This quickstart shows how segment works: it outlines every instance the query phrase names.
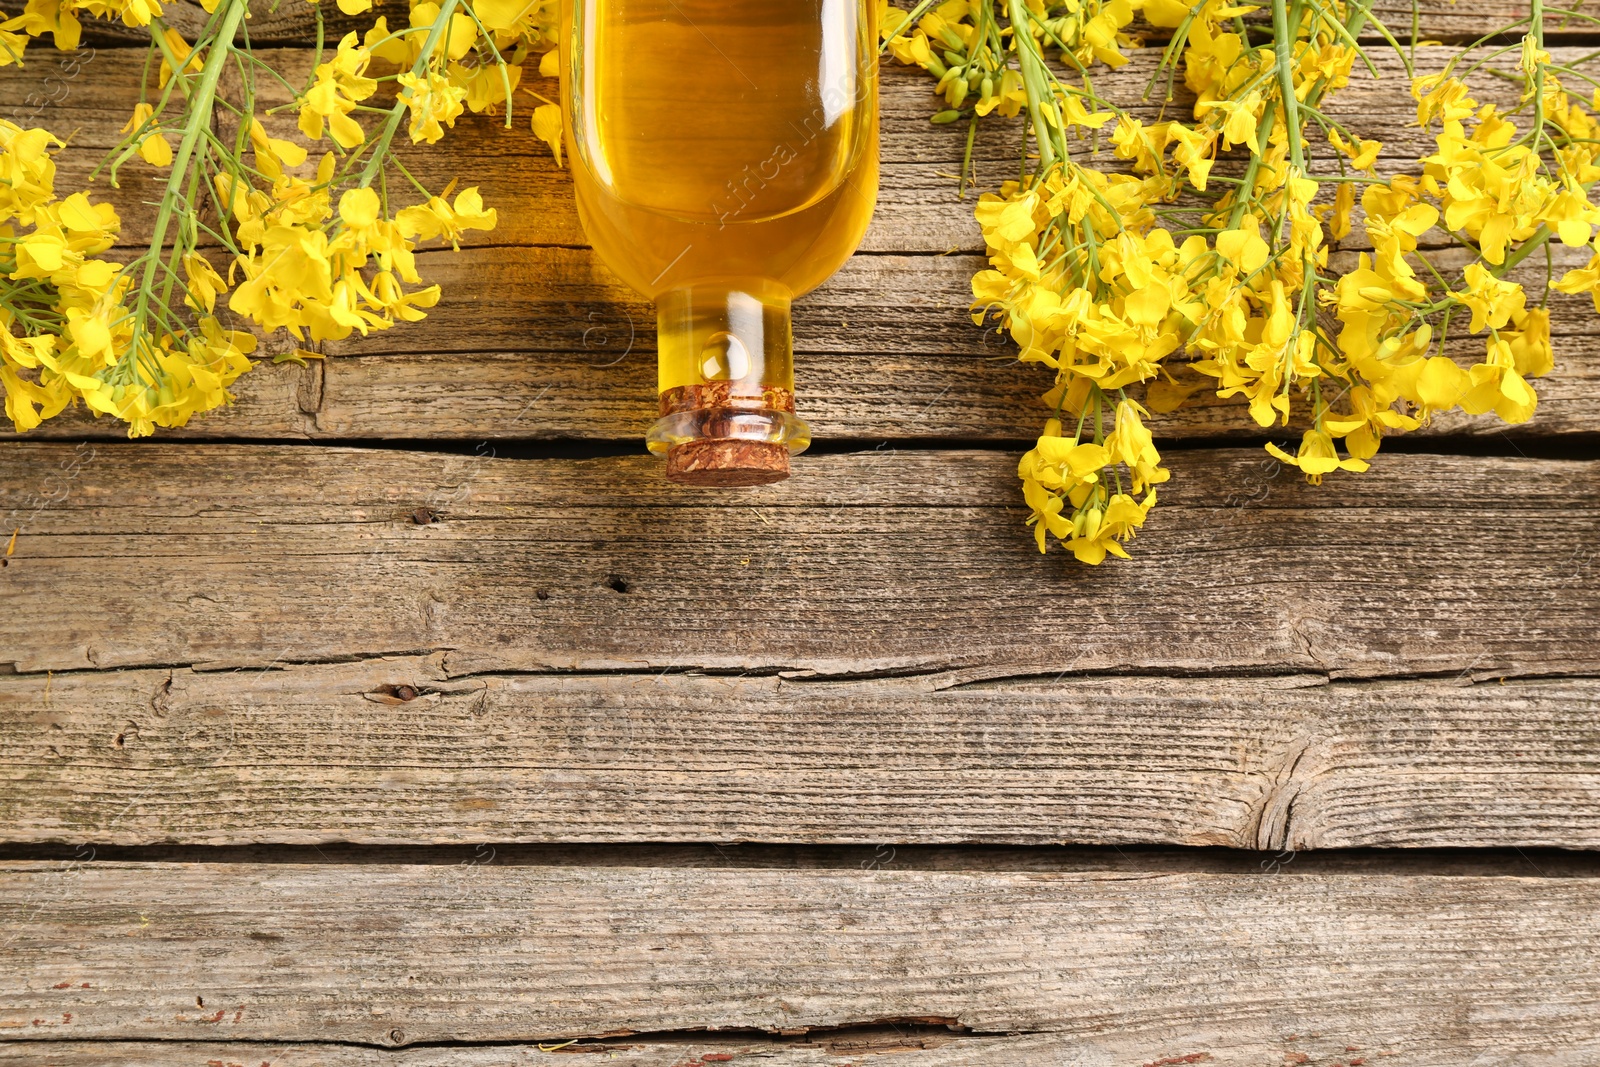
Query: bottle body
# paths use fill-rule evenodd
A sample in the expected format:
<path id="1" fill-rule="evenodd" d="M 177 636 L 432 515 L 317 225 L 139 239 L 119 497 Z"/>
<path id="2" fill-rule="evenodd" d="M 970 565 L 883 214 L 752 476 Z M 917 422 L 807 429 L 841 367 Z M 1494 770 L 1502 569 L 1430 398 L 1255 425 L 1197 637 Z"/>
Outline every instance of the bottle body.
<path id="1" fill-rule="evenodd" d="M 649 447 L 668 456 L 669 477 L 694 484 L 756 484 L 781 478 L 810 435 L 794 412 L 790 303 L 835 272 L 858 245 L 875 205 L 878 172 L 876 6 L 866 0 L 788 0 L 776 5 L 739 5 L 720 0 L 568 0 L 561 58 L 567 144 L 581 221 L 597 252 L 614 272 L 657 304 L 661 419 L 651 430 Z"/>

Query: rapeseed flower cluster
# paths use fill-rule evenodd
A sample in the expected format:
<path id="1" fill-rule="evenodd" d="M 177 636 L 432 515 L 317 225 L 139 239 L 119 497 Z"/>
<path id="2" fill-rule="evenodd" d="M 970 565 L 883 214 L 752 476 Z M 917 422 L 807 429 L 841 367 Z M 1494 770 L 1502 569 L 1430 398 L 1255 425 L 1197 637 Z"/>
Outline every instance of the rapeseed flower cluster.
<path id="1" fill-rule="evenodd" d="M 1437 129 L 1436 152 L 1377 175 L 1382 145 L 1330 118 L 1322 105 L 1370 60 L 1355 43 L 1368 24 L 1393 41 L 1366 6 L 1316 0 L 1269 0 L 1264 9 L 1222 0 L 1067 0 L 946 0 L 907 12 L 883 10 L 886 50 L 935 76 L 946 107 L 933 121 L 970 125 L 993 113 L 1024 116 L 1033 147 L 1020 178 L 980 197 L 975 211 L 990 261 L 973 279 L 973 320 L 1008 332 L 1023 359 L 1053 372 L 1045 431 L 1018 464 L 1023 493 L 1041 552 L 1053 537 L 1087 564 L 1125 554 L 1168 477 L 1145 420 L 1193 401 L 1194 387 L 1179 386 L 1168 365 L 1181 357 L 1263 430 L 1295 426 L 1299 444 L 1265 448 L 1314 482 L 1337 471 L 1365 471 L 1386 435 L 1411 430 L 1447 410 L 1524 422 L 1538 403 L 1529 380 L 1551 371 L 1550 316 L 1508 273 L 1551 239 L 1598 250 L 1587 266 L 1550 282 L 1558 292 L 1591 293 L 1600 312 L 1600 211 L 1589 200 L 1600 142 L 1592 109 L 1568 95 L 1542 43 L 1542 12 L 1536 2 L 1516 70 L 1495 72 L 1522 85 L 1521 105 L 1509 112 L 1475 101 L 1456 70 L 1469 47 L 1440 74 L 1412 77 L 1419 125 Z M 1168 39 L 1151 87 L 1182 81 L 1194 100 L 1186 115 L 1143 122 L 1097 90 L 1091 67 L 1122 65 L 1135 15 Z M 1344 271 L 1330 269 L 1330 250 L 1353 231 L 1358 209 L 1370 248 Z M 1452 244 L 1469 250 L 1469 261 L 1450 270 L 1424 245 Z M 1461 333 L 1480 338 L 1478 354 L 1462 361 Z"/>
<path id="2" fill-rule="evenodd" d="M 221 404 L 227 387 L 248 365 L 247 355 L 256 347 L 253 335 L 224 328 L 206 307 L 193 328 L 176 332 L 140 329 L 129 311 L 136 275 L 126 267 L 101 257 L 115 242 L 121 222 L 113 208 L 78 191 L 59 199 L 54 188 L 55 167 L 50 151 L 61 146 L 47 132 L 0 120 L 0 275 L 8 280 L 0 307 L 0 388 L 4 393 L 6 414 L 19 431 L 28 430 L 80 399 L 94 412 L 116 416 L 145 433 L 154 425 L 181 426 L 193 412 Z"/>
<path id="3" fill-rule="evenodd" d="M 402 129 L 412 144 L 434 144 L 468 111 L 511 113 L 518 90 L 542 102 L 533 112 L 533 129 L 555 146 L 560 132 L 558 107 L 521 82 L 526 62 L 552 76 L 557 0 L 412 0 L 404 25 L 391 28 L 383 16 L 324 51 L 287 106 L 257 101 L 256 82 L 294 86 L 250 49 L 245 0 L 201 0 L 209 19 L 192 43 L 164 22 L 158 0 L 29 0 L 20 16 L 0 19 L 0 65 L 24 62 L 28 43 L 48 33 L 62 50 L 77 47 L 84 18 L 113 18 L 151 31 L 151 76 L 102 169 L 114 190 L 122 167 L 147 165 L 165 178 L 152 235 L 128 263 L 106 258 L 121 228 L 116 210 L 83 192 L 57 194 L 53 155 L 66 146 L 49 132 L 0 121 L 0 389 L 14 427 L 25 431 L 77 402 L 127 422 L 130 436 L 145 435 L 231 401 L 230 384 L 251 366 L 258 334 L 283 330 L 296 341 L 290 360 L 315 356 L 321 343 L 421 319 L 441 294 L 419 274 L 415 250 L 426 241 L 458 243 L 467 231 L 493 229 L 498 219 L 474 187 L 431 191 L 417 182 L 398 157 Z M 372 0 L 337 0 L 346 16 L 368 11 Z M 286 136 L 284 111 L 313 149 Z M 223 72 L 232 71 L 243 88 L 221 91 Z"/>

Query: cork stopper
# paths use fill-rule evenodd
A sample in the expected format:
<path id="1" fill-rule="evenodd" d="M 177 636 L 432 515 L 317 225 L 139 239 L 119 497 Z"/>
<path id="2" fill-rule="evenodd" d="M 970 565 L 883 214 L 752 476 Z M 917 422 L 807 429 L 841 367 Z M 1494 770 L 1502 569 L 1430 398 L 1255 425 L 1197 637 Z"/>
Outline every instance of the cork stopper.
<path id="1" fill-rule="evenodd" d="M 789 447 L 779 442 L 728 439 L 702 439 L 671 446 L 667 453 L 667 478 L 674 483 L 702 487 L 743 487 L 769 484 L 786 479 L 790 474 Z"/>
<path id="2" fill-rule="evenodd" d="M 667 479 L 678 484 L 707 487 L 734 487 L 764 485 L 783 480 L 790 475 L 790 456 L 796 449 L 796 431 L 805 432 L 804 424 L 793 417 L 794 399 L 792 389 L 757 385 L 749 391 L 738 383 L 717 381 L 673 388 L 661 393 L 660 404 L 663 419 L 656 428 L 668 432 L 652 435 L 653 447 L 667 455 Z"/>

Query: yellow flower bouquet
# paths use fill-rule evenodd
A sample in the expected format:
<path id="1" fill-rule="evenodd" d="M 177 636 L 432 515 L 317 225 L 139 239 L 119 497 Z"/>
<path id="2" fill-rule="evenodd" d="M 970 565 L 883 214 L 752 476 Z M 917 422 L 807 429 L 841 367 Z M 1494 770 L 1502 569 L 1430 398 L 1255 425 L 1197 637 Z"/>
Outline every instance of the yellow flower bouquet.
<path id="1" fill-rule="evenodd" d="M 23 62 L 29 40 L 49 33 L 60 50 L 77 48 L 83 14 L 150 28 L 149 78 L 115 149 L 99 166 L 112 188 L 133 157 L 166 173 L 150 240 L 129 263 L 105 259 L 120 229 L 115 208 L 82 192 L 58 196 L 52 155 L 66 144 L 48 131 L 0 119 L 0 381 L 12 424 L 24 431 L 75 403 L 128 422 L 130 437 L 174 426 L 231 400 L 228 388 L 250 365 L 257 334 L 283 330 L 304 346 L 420 319 L 440 295 L 418 275 L 413 249 L 428 240 L 455 243 L 466 229 L 493 229 L 497 217 L 474 189 L 429 191 L 413 178 L 394 150 L 402 128 L 414 143 L 436 142 L 464 109 L 510 108 L 524 61 L 549 52 L 549 17 L 541 5 L 415 3 L 408 26 L 391 30 L 381 16 L 363 36 L 353 32 L 319 54 L 308 84 L 295 87 L 251 48 L 245 0 L 207 0 L 205 26 L 192 44 L 166 23 L 155 0 L 29 1 L 23 13 L 0 23 L 0 65 Z M 305 147 L 279 135 L 285 122 L 328 148 L 312 163 Z M 371 104 L 386 80 L 398 90 L 384 107 Z M 340 0 L 344 14 L 357 14 L 371 2 Z M 271 107 L 258 97 L 258 88 L 290 102 Z M 317 354 L 298 346 L 290 360 Z"/>
<path id="2" fill-rule="evenodd" d="M 1268 7 L 1207 0 L 1188 6 L 1168 0 L 1072 0 L 1062 5 L 949 1 L 890 18 L 885 27 L 894 57 L 933 74 L 948 106 L 933 121 L 969 123 L 968 155 L 979 119 L 1026 112 L 1034 147 L 1018 180 L 980 198 L 977 212 L 992 264 L 973 279 L 974 319 L 1009 332 L 1023 359 L 1050 367 L 1056 379 L 1045 399 L 1055 412 L 1018 469 L 1041 551 L 1053 536 L 1086 563 L 1124 554 L 1168 477 L 1144 419 L 1185 405 L 1199 389 L 1172 374 L 1180 357 L 1222 397 L 1241 397 L 1257 427 L 1305 425 L 1298 449 L 1265 448 L 1314 482 L 1335 471 L 1364 471 L 1384 439 L 1453 409 L 1522 423 L 1538 403 L 1529 381 L 1552 370 L 1548 291 L 1600 293 L 1600 259 L 1547 280 L 1537 306 L 1509 272 L 1554 240 L 1573 248 L 1590 245 L 1600 214 L 1588 196 L 1600 172 L 1596 117 L 1564 89 L 1563 77 L 1595 87 L 1593 77 L 1553 63 L 1542 43 L 1546 13 L 1592 21 L 1580 12 L 1532 6 L 1528 17 L 1451 53 L 1442 70 L 1421 76 L 1414 66 L 1416 43 L 1403 47 L 1364 2 L 1273 0 Z M 1422 127 L 1437 128 L 1435 153 L 1401 163 L 1400 174 L 1377 176 L 1381 147 L 1330 117 L 1324 102 L 1357 75 L 1379 72 L 1358 38 L 1373 33 L 1402 61 Z M 1135 102 L 1099 93 L 1090 68 L 1123 66 L 1135 15 L 1168 39 L 1144 93 L 1162 92 L 1168 105 L 1178 76 L 1195 98 L 1190 114 L 1147 124 L 1129 113 Z M 1520 104 L 1510 112 L 1472 99 L 1468 76 L 1494 75 L 1519 86 Z M 1358 203 L 1369 248 L 1345 271 L 1330 270 L 1330 246 L 1350 237 Z M 1446 344 L 1461 333 L 1482 336 L 1482 357 L 1461 367 Z"/>
<path id="3" fill-rule="evenodd" d="M 1169 477 L 1152 434 L 1160 416 L 1214 393 L 1262 432 L 1291 426 L 1299 446 L 1265 448 L 1310 479 L 1367 469 L 1384 440 L 1450 410 L 1524 422 L 1538 403 L 1529 380 L 1551 371 L 1549 292 L 1592 294 L 1600 310 L 1600 258 L 1558 273 L 1552 246 L 1594 249 L 1598 81 L 1553 59 L 1543 46 L 1545 19 L 1600 20 L 1534 0 L 1526 17 L 1464 46 L 1420 49 L 1415 24 L 1406 43 L 1361 0 L 1272 0 L 1264 6 L 1219 0 L 924 0 L 909 12 L 881 2 L 876 16 L 885 52 L 927 71 L 942 102 L 930 120 L 965 134 L 959 189 L 969 186 L 978 124 L 1004 122 L 1018 132 L 1016 178 L 981 194 L 974 209 L 990 264 L 972 278 L 973 323 L 1008 334 L 1021 360 L 1050 368 L 1042 433 L 1017 468 L 1039 548 L 1055 539 L 1088 564 L 1125 554 Z M 252 47 L 245 0 L 207 0 L 205 22 L 192 41 L 168 25 L 156 0 L 28 0 L 21 14 L 0 17 L 0 65 L 22 62 L 41 36 L 75 49 L 84 16 L 150 28 L 145 91 L 99 171 L 113 191 L 125 166 L 155 167 L 164 176 L 152 234 L 128 259 L 110 256 L 120 225 L 112 204 L 90 192 L 57 190 L 54 159 L 66 141 L 48 130 L 0 119 L 0 390 L 15 428 L 26 431 L 78 402 L 145 435 L 226 403 L 263 334 L 284 330 L 296 344 L 282 359 L 318 358 L 319 343 L 421 319 L 440 296 L 417 272 L 416 248 L 496 226 L 476 187 L 426 189 L 404 165 L 399 146 L 438 143 L 466 110 L 524 118 L 560 159 L 562 112 L 555 102 L 557 0 L 411 0 L 403 26 L 378 17 L 327 47 L 317 6 L 318 54 L 309 76 L 292 82 Z M 1356 77 L 1380 77 L 1379 61 L 1405 78 L 1433 150 L 1400 159 L 1332 115 L 1327 102 Z M 1146 80 L 1118 73 L 1147 41 L 1161 44 Z M 1488 82 L 1513 86 L 1514 103 L 1479 102 Z M 343 19 L 367 14 L 371 0 L 338 0 Z M 1539 262 L 1546 267 L 1540 292 L 1524 289 Z M 1180 82 L 1193 103 L 1175 105 Z"/>

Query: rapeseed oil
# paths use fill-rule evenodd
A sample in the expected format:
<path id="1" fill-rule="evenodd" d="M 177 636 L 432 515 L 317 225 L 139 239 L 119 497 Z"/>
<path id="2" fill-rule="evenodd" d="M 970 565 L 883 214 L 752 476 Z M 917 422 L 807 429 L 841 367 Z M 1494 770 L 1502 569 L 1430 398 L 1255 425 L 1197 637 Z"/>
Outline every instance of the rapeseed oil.
<path id="1" fill-rule="evenodd" d="M 787 0 L 758 4 L 711 0 L 570 0 L 561 59 L 566 135 L 582 224 L 607 266 L 657 305 L 660 418 L 647 439 L 652 451 L 666 454 L 672 480 L 707 485 L 761 484 L 787 476 L 789 455 L 809 443 L 809 430 L 794 413 L 790 304 L 835 272 L 858 245 L 874 207 L 878 179 L 876 6 L 868 0 Z"/>

